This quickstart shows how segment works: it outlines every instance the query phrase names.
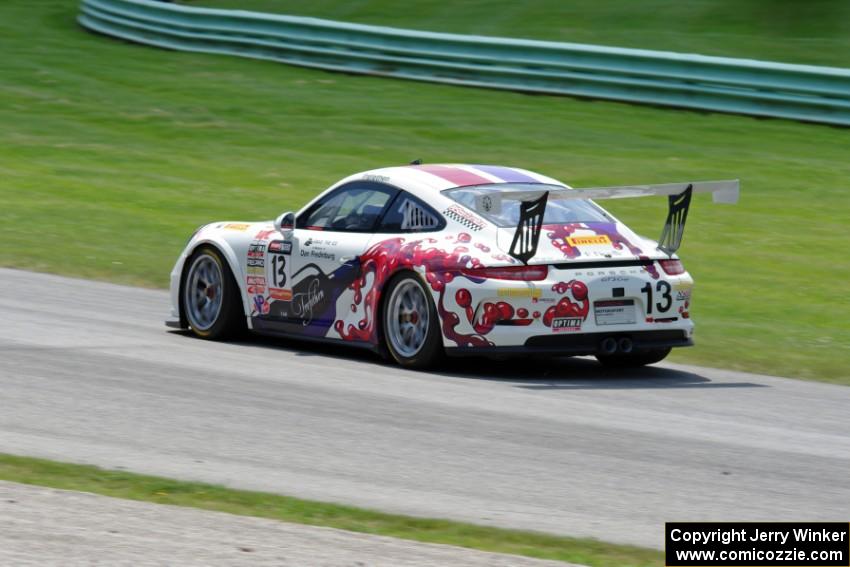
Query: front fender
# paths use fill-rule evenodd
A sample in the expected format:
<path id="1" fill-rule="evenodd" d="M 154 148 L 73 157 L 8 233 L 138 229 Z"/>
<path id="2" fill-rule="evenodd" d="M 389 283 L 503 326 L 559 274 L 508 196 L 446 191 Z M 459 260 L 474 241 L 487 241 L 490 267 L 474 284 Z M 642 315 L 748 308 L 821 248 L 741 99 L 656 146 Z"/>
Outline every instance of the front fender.
<path id="1" fill-rule="evenodd" d="M 224 222 L 213 223 L 202 228 L 192 237 L 178 258 L 170 274 L 170 296 L 172 308 L 172 317 L 180 318 L 181 326 L 186 327 L 186 321 L 181 309 L 180 294 L 185 266 L 188 259 L 202 246 L 212 246 L 223 256 L 235 278 L 243 306 L 243 312 L 247 319 L 250 329 L 250 314 L 252 308 L 248 300 L 246 285 L 246 267 L 248 246 L 255 239 L 255 235 L 261 230 L 274 229 L 269 223 L 245 223 Z M 232 227 L 246 227 L 243 229 L 236 229 Z"/>

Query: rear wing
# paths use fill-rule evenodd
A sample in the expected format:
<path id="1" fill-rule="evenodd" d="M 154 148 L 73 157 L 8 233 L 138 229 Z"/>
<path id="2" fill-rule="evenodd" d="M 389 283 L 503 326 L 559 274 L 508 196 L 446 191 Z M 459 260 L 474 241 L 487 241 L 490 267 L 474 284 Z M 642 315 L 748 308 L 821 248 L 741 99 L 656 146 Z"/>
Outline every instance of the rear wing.
<path id="1" fill-rule="evenodd" d="M 654 185 L 638 185 L 588 188 L 568 190 L 546 191 L 541 198 L 539 192 L 525 191 L 506 194 L 521 200 L 520 217 L 509 252 L 509 254 L 525 263 L 535 255 L 539 241 L 545 206 L 548 200 L 614 199 L 653 196 L 668 196 L 668 213 L 661 236 L 658 241 L 658 249 L 669 255 L 674 254 L 680 246 L 693 193 L 712 193 L 713 203 L 730 204 L 738 203 L 740 188 L 739 180 L 723 180 L 687 183 L 673 183 Z"/>

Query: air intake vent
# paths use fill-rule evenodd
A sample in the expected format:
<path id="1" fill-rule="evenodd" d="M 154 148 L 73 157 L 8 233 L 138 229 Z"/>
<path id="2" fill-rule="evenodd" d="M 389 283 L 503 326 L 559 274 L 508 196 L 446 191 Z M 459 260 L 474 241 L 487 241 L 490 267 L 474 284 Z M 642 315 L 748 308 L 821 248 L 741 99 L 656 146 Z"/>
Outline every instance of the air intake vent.
<path id="1" fill-rule="evenodd" d="M 440 225 L 438 218 L 434 215 L 426 210 L 410 199 L 406 199 L 402 205 L 401 210 L 403 217 L 401 225 L 401 230 L 424 230 L 436 228 Z"/>

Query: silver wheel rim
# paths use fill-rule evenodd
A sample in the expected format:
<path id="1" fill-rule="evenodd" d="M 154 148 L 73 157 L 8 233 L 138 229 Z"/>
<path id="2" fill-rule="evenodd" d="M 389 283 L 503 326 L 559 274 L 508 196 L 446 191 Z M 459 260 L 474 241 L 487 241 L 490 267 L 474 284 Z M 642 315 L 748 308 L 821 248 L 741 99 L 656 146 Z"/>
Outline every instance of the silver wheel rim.
<path id="1" fill-rule="evenodd" d="M 421 287 L 414 281 L 408 279 L 403 281 L 394 288 L 387 305 L 386 326 L 389 340 L 394 350 L 399 354 L 407 358 L 415 356 L 422 349 L 427 337 L 429 326 L 429 310 L 427 300 Z"/>
<path id="2" fill-rule="evenodd" d="M 197 330 L 205 331 L 212 327 L 218 318 L 222 302 L 222 277 L 220 265 L 208 254 L 202 254 L 194 260 L 190 268 L 184 290 L 185 303 L 187 310 L 187 317 L 191 326 Z"/>

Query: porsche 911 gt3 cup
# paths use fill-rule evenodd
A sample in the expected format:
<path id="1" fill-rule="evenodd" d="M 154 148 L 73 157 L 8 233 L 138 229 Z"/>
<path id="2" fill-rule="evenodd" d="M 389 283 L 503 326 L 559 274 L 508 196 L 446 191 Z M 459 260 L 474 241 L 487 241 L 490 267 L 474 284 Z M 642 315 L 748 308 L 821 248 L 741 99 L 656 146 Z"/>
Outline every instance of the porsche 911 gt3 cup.
<path id="1" fill-rule="evenodd" d="M 693 323 L 690 316 L 693 281 L 675 253 L 681 242 L 692 193 L 713 192 L 715 202 L 737 202 L 738 181 L 723 181 L 574 189 L 554 179 L 522 169 L 485 165 L 413 165 L 376 169 L 345 178 L 316 197 L 297 213 L 285 212 L 272 222 L 219 221 L 202 227 L 193 235 L 171 273 L 172 327 L 187 328 L 202 338 L 221 339 L 247 329 L 266 334 L 351 344 L 386 353 L 403 366 L 426 367 L 444 355 L 495 355 L 536 353 L 551 355 L 595 355 L 603 364 L 640 365 L 661 361 L 673 348 L 693 345 Z M 667 195 L 669 212 L 659 241 L 642 238 L 595 203 L 597 199 Z"/>

